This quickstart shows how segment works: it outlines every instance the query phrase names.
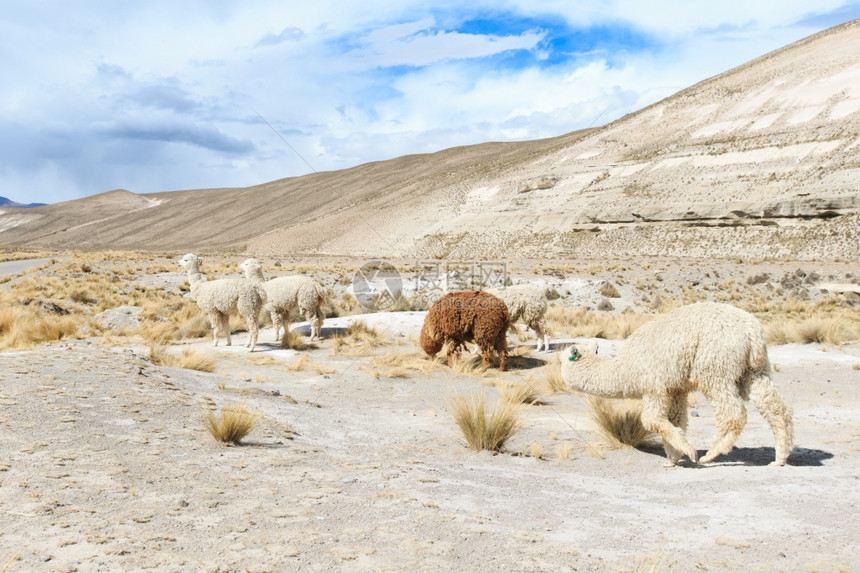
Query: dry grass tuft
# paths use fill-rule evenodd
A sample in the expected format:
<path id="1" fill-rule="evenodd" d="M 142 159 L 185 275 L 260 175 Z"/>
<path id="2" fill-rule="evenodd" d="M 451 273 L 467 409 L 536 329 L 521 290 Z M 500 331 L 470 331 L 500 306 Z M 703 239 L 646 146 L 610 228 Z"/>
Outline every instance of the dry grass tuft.
<path id="1" fill-rule="evenodd" d="M 310 363 L 309 354 L 302 354 L 293 362 L 285 367 L 288 371 L 293 372 L 298 372 L 303 370 L 307 365 L 308 367 Z"/>
<path id="2" fill-rule="evenodd" d="M 390 345 L 387 333 L 380 331 L 373 327 L 368 326 L 363 320 L 357 320 L 350 323 L 343 334 L 339 336 L 335 336 L 331 338 L 331 346 L 333 354 L 338 354 L 346 356 L 368 356 L 372 354 L 374 350 L 380 347 Z"/>
<path id="3" fill-rule="evenodd" d="M 541 371 L 547 384 L 551 391 L 558 393 L 559 392 L 567 392 L 569 389 L 566 383 L 563 381 L 561 373 L 561 363 L 558 353 L 555 353 L 545 366 L 541 367 Z"/>
<path id="4" fill-rule="evenodd" d="M 836 345 L 840 345 L 857 339 L 857 334 L 846 321 L 838 317 L 810 317 L 799 320 L 783 319 L 773 320 L 767 324 L 765 328 L 767 336 L 768 344 L 777 345 L 792 343 L 806 344 L 811 343 L 818 343 Z"/>
<path id="5" fill-rule="evenodd" d="M 206 372 L 213 372 L 215 368 L 215 360 L 211 357 L 197 352 L 190 348 L 185 348 L 181 353 L 176 363 L 176 367 Z"/>
<path id="6" fill-rule="evenodd" d="M 239 405 L 233 405 L 223 406 L 220 418 L 218 418 L 211 412 L 207 412 L 207 417 L 205 422 L 206 428 L 215 439 L 222 442 L 237 444 L 250 432 L 256 422 L 259 420 L 260 416 L 249 411 L 244 404 Z"/>
<path id="7" fill-rule="evenodd" d="M 478 451 L 482 450 L 499 451 L 508 439 L 514 435 L 522 426 L 522 406 L 505 401 L 498 401 L 492 410 L 488 412 L 486 394 L 482 393 L 470 396 L 462 394 L 457 394 L 448 399 L 449 408 L 469 447 Z"/>
<path id="8" fill-rule="evenodd" d="M 603 296 L 607 298 L 620 298 L 620 294 L 614 284 L 608 282 L 603 282 L 599 288 L 599 293 Z"/>
<path id="9" fill-rule="evenodd" d="M 12 554 L 4 563 L 0 564 L 0 573 L 7 573 L 12 571 L 12 568 L 15 562 L 21 559 L 21 556 L 18 554 Z"/>
<path id="10" fill-rule="evenodd" d="M 444 370 L 440 359 L 428 360 L 426 356 L 417 352 L 388 352 L 388 353 L 374 357 L 368 362 L 362 364 L 360 368 L 371 375 L 373 379 L 386 378 L 409 378 L 415 374 L 426 374 L 431 372 Z"/>
<path id="11" fill-rule="evenodd" d="M 189 369 L 207 372 L 213 372 L 215 368 L 215 360 L 208 356 L 199 353 L 190 348 L 185 348 L 179 356 L 170 353 L 167 346 L 155 343 L 150 345 L 149 350 L 149 359 L 153 364 L 162 366 Z"/>
<path id="12" fill-rule="evenodd" d="M 588 400 L 591 407 L 591 417 L 598 426 L 610 447 L 618 448 L 628 446 L 636 448 L 642 446 L 652 438 L 652 434 L 643 427 L 641 420 L 642 407 L 640 401 L 626 400 L 611 400 L 589 395 Z"/>
<path id="13" fill-rule="evenodd" d="M 521 383 L 509 383 L 502 385 L 500 389 L 503 398 L 508 401 L 515 404 L 539 405 L 543 403 L 537 390 L 533 384 L 526 382 Z"/>
<path id="14" fill-rule="evenodd" d="M 84 323 L 86 317 L 80 314 L 73 314 L 62 316 L 43 312 L 33 307 L 5 305 L 0 310 L 0 349 L 27 349 L 39 344 L 60 340 L 80 338 L 79 329 Z"/>
<path id="15" fill-rule="evenodd" d="M 562 442 L 564 443 L 557 444 L 555 448 L 555 454 L 557 462 L 561 460 L 567 459 L 571 459 L 571 452 L 574 446 L 569 442 Z"/>
<path id="16" fill-rule="evenodd" d="M 304 351 L 318 348 L 317 344 L 305 342 L 303 333 L 299 330 L 290 330 L 287 326 L 281 338 L 281 345 L 283 347 L 299 351 Z"/>
<path id="17" fill-rule="evenodd" d="M 613 339 L 623 339 L 627 337 L 637 328 L 654 317 L 654 315 L 629 313 L 618 315 L 592 311 L 582 308 L 570 308 L 554 305 L 547 308 L 546 319 L 552 332 L 562 336 Z"/>
<path id="18" fill-rule="evenodd" d="M 798 342 L 805 343 L 822 343 L 835 345 L 839 345 L 849 340 L 855 339 L 855 335 L 843 320 L 836 318 L 809 318 L 796 325 L 796 337 Z"/>

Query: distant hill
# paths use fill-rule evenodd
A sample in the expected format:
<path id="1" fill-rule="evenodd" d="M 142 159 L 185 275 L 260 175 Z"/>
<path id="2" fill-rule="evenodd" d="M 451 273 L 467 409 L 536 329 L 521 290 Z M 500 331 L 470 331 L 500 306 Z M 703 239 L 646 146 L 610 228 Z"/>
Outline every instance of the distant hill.
<path id="1" fill-rule="evenodd" d="M 0 214 L 0 244 L 181 251 L 232 250 L 264 255 L 308 253 L 421 259 L 558 258 L 648 256 L 742 257 L 786 259 L 857 258 L 860 230 L 860 20 L 819 33 L 702 82 L 602 127 L 535 141 L 479 144 L 366 164 L 348 169 L 279 180 L 251 187 L 179 191 L 141 195 L 118 190 L 73 201 Z"/>
<path id="2" fill-rule="evenodd" d="M 25 204 L 19 203 L 5 197 L 0 196 L 0 208 L 4 207 L 17 208 L 30 208 L 42 206 L 47 205 L 44 203 L 31 203 Z"/>

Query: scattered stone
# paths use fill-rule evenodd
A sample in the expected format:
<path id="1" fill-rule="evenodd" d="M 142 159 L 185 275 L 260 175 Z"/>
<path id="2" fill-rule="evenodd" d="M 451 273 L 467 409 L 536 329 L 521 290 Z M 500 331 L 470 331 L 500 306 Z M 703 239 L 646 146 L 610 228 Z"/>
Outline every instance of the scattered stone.
<path id="1" fill-rule="evenodd" d="M 136 329 L 139 324 L 139 318 L 142 308 L 137 306 L 130 306 L 126 305 L 115 308 L 106 310 L 94 316 L 93 319 L 103 328 L 110 330 Z"/>

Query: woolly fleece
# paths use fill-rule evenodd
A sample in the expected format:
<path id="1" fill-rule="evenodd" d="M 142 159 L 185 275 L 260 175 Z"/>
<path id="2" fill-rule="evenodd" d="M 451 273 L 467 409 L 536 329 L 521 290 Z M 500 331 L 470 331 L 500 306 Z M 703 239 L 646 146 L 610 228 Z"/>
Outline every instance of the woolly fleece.
<path id="1" fill-rule="evenodd" d="M 506 334 L 510 324 L 510 315 L 504 302 L 496 296 L 482 291 L 448 293 L 433 304 L 425 317 L 420 336 L 420 346 L 428 356 L 433 357 L 446 345 L 449 366 L 466 342 L 474 342 L 480 347 L 482 356 L 482 366 L 486 367 L 490 366 L 494 349 L 499 355 L 499 370 L 504 372 L 508 355 Z"/>
<path id="2" fill-rule="evenodd" d="M 201 258 L 192 253 L 187 253 L 178 261 L 179 265 L 186 269 L 191 290 L 191 295 L 200 309 L 208 315 L 213 332 L 214 346 L 218 345 L 219 331 L 223 332 L 227 340 L 227 346 L 231 346 L 229 316 L 234 313 L 239 313 L 245 320 L 249 334 L 249 340 L 246 346 L 254 351 L 258 333 L 258 322 L 259 313 L 266 301 L 266 291 L 256 283 L 243 279 L 223 279 L 206 281 L 199 269 Z"/>
<path id="3" fill-rule="evenodd" d="M 642 422 L 645 428 L 662 436 L 668 465 L 674 465 L 684 453 L 695 463 L 699 456 L 684 436 L 687 425 L 687 396 L 693 390 L 701 391 L 714 408 L 718 427 L 710 448 L 700 462 L 706 463 L 731 450 L 746 422 L 745 401 L 750 399 L 770 426 L 776 441 L 774 465 L 784 465 L 792 448 L 793 438 L 792 409 L 785 402 L 772 382 L 764 329 L 758 320 L 747 312 L 727 304 L 705 302 L 678 308 L 643 325 L 631 335 L 613 360 L 602 360 L 596 356 L 596 347 L 572 346 L 562 352 L 562 378 L 572 389 L 607 398 L 641 398 L 643 402 Z"/>

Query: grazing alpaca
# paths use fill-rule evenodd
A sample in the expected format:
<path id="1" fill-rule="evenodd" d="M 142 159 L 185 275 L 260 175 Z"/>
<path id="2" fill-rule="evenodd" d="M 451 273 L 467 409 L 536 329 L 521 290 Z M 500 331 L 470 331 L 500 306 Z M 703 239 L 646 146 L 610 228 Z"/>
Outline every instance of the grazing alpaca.
<path id="1" fill-rule="evenodd" d="M 231 345 L 229 318 L 230 314 L 238 312 L 245 320 L 249 331 L 249 340 L 246 346 L 254 350 L 258 334 L 258 316 L 266 300 L 265 290 L 257 283 L 243 279 L 223 279 L 211 281 L 205 281 L 199 269 L 201 258 L 189 252 L 179 260 L 178 264 L 186 269 L 192 297 L 200 308 L 208 315 L 213 332 L 214 346 L 218 344 L 219 330 L 226 334 L 227 346 Z"/>
<path id="2" fill-rule="evenodd" d="M 776 443 L 774 465 L 784 465 L 793 446 L 792 409 L 784 401 L 772 382 L 764 331 L 759 321 L 752 315 L 731 305 L 705 302 L 678 308 L 643 325 L 631 335 L 613 360 L 602 360 L 596 356 L 596 347 L 585 349 L 572 346 L 562 353 L 562 379 L 572 389 L 607 398 L 639 398 L 643 400 L 642 422 L 645 429 L 661 434 L 669 466 L 674 465 L 684 453 L 694 462 L 698 461 L 697 452 L 686 439 L 688 393 L 697 390 L 702 392 L 715 409 L 717 432 L 708 451 L 700 461 L 706 463 L 731 450 L 746 422 L 745 400 L 750 400 L 771 427 Z"/>
<path id="3" fill-rule="evenodd" d="M 322 286 L 314 279 L 303 275 L 296 275 L 274 278 L 264 282 L 261 263 L 255 259 L 248 259 L 239 266 L 245 273 L 246 278 L 262 285 L 266 292 L 267 298 L 266 306 L 270 313 L 275 332 L 275 340 L 279 340 L 279 335 L 282 323 L 286 334 L 289 329 L 291 315 L 295 313 L 304 317 L 311 326 L 311 340 L 318 340 L 325 315 L 321 308 L 325 302 L 325 292 Z"/>
<path id="4" fill-rule="evenodd" d="M 434 356 L 446 345 L 449 365 L 467 341 L 474 341 L 482 351 L 482 366 L 487 367 L 491 364 L 494 349 L 499 355 L 499 371 L 505 371 L 508 353 L 506 335 L 510 322 L 510 315 L 504 302 L 497 297 L 482 291 L 448 293 L 431 306 L 425 318 L 420 337 L 420 345 L 430 358 Z"/>
<path id="5" fill-rule="evenodd" d="M 543 289 L 534 285 L 524 284 L 521 285 L 509 286 L 503 289 L 494 289 L 486 291 L 497 296 L 504 301 L 509 311 L 512 325 L 518 320 L 522 320 L 526 325 L 534 331 L 538 341 L 535 351 L 550 351 L 550 333 L 544 317 L 549 306 Z"/>

